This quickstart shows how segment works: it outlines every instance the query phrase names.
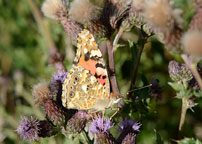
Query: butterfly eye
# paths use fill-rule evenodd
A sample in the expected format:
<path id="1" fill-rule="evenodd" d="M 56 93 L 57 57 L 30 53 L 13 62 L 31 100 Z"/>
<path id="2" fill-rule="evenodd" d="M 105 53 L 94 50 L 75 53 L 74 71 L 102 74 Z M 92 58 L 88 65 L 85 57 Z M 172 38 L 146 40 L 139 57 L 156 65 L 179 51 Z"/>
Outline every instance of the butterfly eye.
<path id="1" fill-rule="evenodd" d="M 71 90 L 69 95 L 71 99 L 72 98 L 74 97 L 74 92 L 72 91 Z"/>

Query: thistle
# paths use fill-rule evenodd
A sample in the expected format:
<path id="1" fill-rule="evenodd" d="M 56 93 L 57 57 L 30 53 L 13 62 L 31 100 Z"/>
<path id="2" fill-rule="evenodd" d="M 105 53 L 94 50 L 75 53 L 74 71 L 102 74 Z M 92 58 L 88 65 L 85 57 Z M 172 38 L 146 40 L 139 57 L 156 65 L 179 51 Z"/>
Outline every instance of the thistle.
<path id="1" fill-rule="evenodd" d="M 89 128 L 89 132 L 93 133 L 96 137 L 95 136 L 94 144 L 100 144 L 104 143 L 107 144 L 111 144 L 115 143 L 115 139 L 114 138 L 108 130 L 113 126 L 110 120 L 105 118 L 103 118 L 99 117 L 95 119 L 91 124 Z"/>
<path id="2" fill-rule="evenodd" d="M 178 63 L 175 61 L 170 61 L 169 64 L 168 68 L 169 72 L 169 74 L 172 80 L 176 82 L 187 82 L 193 78 L 191 77 L 193 77 L 191 72 L 187 67 L 185 64 L 182 64 L 180 67 L 179 63 Z"/>
<path id="3" fill-rule="evenodd" d="M 118 138 L 117 142 L 123 144 L 129 143 L 130 144 L 135 143 L 135 139 L 137 135 L 140 131 L 140 129 L 142 125 L 141 123 L 137 121 L 138 122 L 132 122 L 134 121 L 130 120 L 125 119 L 125 120 L 119 123 L 119 125 L 121 133 L 119 137 Z"/>
<path id="4" fill-rule="evenodd" d="M 15 131 L 18 133 L 23 140 L 28 141 L 30 142 L 34 140 L 38 140 L 39 138 L 38 132 L 39 128 L 38 125 L 39 127 L 39 123 L 37 119 L 32 117 L 30 118 L 24 117 L 21 121 L 18 127 Z"/>

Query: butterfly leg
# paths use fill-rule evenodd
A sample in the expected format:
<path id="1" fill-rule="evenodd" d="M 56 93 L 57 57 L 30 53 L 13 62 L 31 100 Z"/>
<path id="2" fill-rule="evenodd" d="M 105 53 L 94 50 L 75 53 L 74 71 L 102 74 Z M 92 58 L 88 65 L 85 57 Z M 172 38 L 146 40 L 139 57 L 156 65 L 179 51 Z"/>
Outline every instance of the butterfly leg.
<path id="1" fill-rule="evenodd" d="M 105 110 L 103 110 L 102 113 L 102 120 L 101 129 L 103 129 L 103 125 L 104 117 Z"/>
<path id="2" fill-rule="evenodd" d="M 96 117 L 98 117 L 96 113 L 99 111 L 95 110 L 91 110 L 93 111 L 89 111 L 89 115 L 91 116 L 92 120 L 95 120 L 94 117 L 98 118 Z M 94 114 L 95 114 L 95 115 L 94 116 Z"/>
<path id="3" fill-rule="evenodd" d="M 121 108 L 111 108 L 111 110 L 115 110 L 114 114 L 110 117 L 110 120 L 117 114 L 120 109 Z"/>

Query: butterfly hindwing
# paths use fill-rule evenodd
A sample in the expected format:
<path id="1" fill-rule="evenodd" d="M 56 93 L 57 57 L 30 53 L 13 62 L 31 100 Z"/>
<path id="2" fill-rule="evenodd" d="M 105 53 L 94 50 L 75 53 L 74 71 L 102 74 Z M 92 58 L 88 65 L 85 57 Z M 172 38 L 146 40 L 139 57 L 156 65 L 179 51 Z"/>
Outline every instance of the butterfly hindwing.
<path id="1" fill-rule="evenodd" d="M 97 109 L 100 103 L 100 100 L 108 100 L 105 102 L 108 102 L 110 90 L 106 88 L 110 86 L 107 84 L 103 86 L 102 84 L 98 82 L 96 78 L 87 70 L 82 67 L 78 66 L 73 66 L 73 68 L 69 71 L 66 79 L 63 85 L 62 102 L 63 106 L 68 108 L 85 110 L 90 109 Z M 108 103 L 100 105 L 103 106 L 104 108 L 106 107 Z"/>

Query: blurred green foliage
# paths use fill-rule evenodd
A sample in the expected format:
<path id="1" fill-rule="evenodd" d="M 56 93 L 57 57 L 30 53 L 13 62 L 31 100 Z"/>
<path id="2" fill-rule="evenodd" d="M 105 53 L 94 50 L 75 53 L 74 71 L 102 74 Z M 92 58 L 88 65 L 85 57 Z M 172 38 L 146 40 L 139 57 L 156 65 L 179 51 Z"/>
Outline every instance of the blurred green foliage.
<path id="1" fill-rule="evenodd" d="M 35 116 L 40 119 L 45 119 L 43 110 L 34 104 L 33 98 L 31 92 L 32 86 L 43 81 L 49 81 L 51 77 L 55 72 L 54 67 L 48 63 L 48 48 L 45 39 L 42 35 L 33 15 L 33 12 L 27 0 L 13 1 L 0 0 L 0 77 L 1 75 L 0 84 L 0 143 L 5 144 L 20 144 L 25 142 L 21 140 L 14 130 L 17 128 L 19 122 L 24 115 L 29 116 Z M 176 140 L 185 137 L 195 137 L 202 141 L 202 104 L 201 100 L 197 100 L 198 105 L 194 108 L 194 112 L 188 111 L 184 127 L 181 133 L 178 133 L 178 125 L 180 117 L 181 101 L 175 98 L 175 93 L 168 83 L 170 79 L 168 75 L 168 62 L 174 58 L 180 60 L 179 56 L 174 56 L 169 53 L 160 42 L 151 36 L 146 44 L 141 59 L 137 79 L 136 87 L 140 87 L 149 83 L 152 77 L 158 78 L 163 89 L 163 94 L 162 99 L 157 101 L 153 98 L 148 96 L 147 90 L 134 93 L 140 98 L 135 101 L 128 101 L 121 114 L 119 113 L 117 117 L 117 122 L 119 116 L 141 121 L 143 125 L 140 133 L 137 138 L 137 143 L 144 144 L 164 143 L 165 144 L 172 143 Z M 124 47 L 120 47 L 116 50 L 115 55 L 116 72 L 119 86 L 123 95 L 128 91 L 133 71 L 134 59 L 134 54 L 137 46 L 130 47 L 127 40 L 121 39 L 119 43 L 124 44 Z M 48 21 L 53 39 L 60 52 L 67 54 L 70 50 L 72 55 L 66 56 L 65 61 L 67 69 L 70 68 L 75 49 L 69 41 L 62 27 L 54 21 L 45 19 L 44 21 Z M 187 22 L 187 26 L 194 12 L 191 8 L 189 1 L 183 0 L 178 0 L 175 5 L 184 10 L 183 17 Z M 54 137 L 42 139 L 37 142 L 31 142 L 34 143 L 54 144 L 71 143 L 65 137 L 60 134 Z M 35 0 L 40 9 L 42 0 Z M 137 35 L 135 30 L 127 34 Z M 115 129 L 111 129 L 112 133 L 116 136 Z M 184 144 L 188 142 L 180 142 Z"/>

